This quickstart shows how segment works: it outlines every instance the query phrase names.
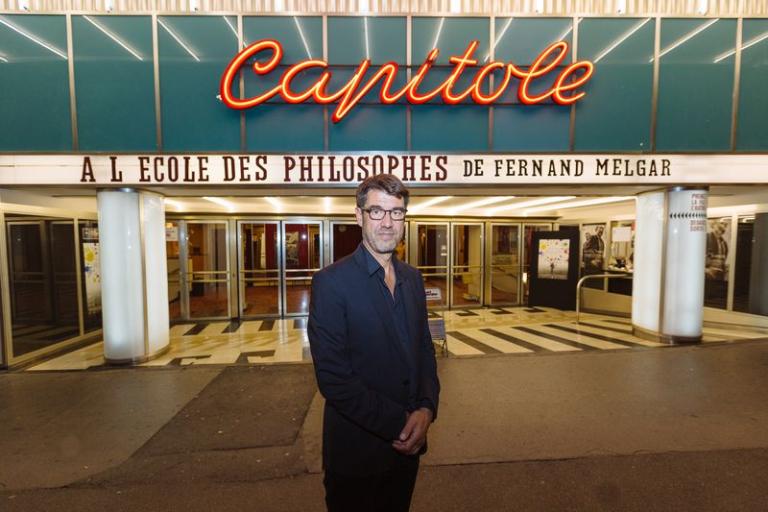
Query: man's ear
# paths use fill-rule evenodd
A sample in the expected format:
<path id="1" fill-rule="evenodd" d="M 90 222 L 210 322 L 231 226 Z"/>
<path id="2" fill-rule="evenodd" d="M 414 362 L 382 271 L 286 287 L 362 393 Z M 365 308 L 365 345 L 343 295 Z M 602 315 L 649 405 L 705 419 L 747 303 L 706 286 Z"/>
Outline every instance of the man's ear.
<path id="1" fill-rule="evenodd" d="M 357 224 L 362 228 L 363 226 L 363 217 L 362 219 L 363 214 L 362 210 L 358 207 L 356 207 L 355 210 L 355 215 Z"/>

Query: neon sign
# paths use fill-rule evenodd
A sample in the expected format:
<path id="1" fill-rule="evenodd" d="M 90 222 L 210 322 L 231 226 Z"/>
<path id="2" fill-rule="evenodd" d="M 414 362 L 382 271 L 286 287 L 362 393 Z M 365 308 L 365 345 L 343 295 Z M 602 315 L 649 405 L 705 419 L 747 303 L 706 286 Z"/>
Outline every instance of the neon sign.
<path id="1" fill-rule="evenodd" d="M 250 58 L 267 56 L 266 60 L 256 60 L 252 65 L 253 72 L 260 76 L 268 75 L 278 67 L 283 56 L 283 50 L 279 41 L 267 39 L 253 43 L 241 51 L 226 68 L 220 82 L 220 95 L 224 104 L 233 109 L 242 110 L 257 106 L 277 96 L 292 105 L 311 100 L 318 104 L 338 103 L 332 115 L 333 122 L 338 124 L 380 81 L 379 100 L 382 104 L 393 104 L 404 98 L 411 104 L 423 104 L 440 96 L 444 103 L 454 105 L 471 98 L 478 105 L 489 105 L 499 99 L 509 87 L 512 79 L 518 79 L 517 95 L 521 103 L 528 105 L 537 104 L 549 99 L 560 105 L 571 105 L 585 96 L 585 91 L 576 91 L 591 78 L 595 67 L 588 61 L 578 61 L 564 67 L 546 90 L 538 94 L 531 92 L 532 84 L 553 72 L 567 56 L 569 45 L 563 41 L 551 44 L 525 69 L 510 62 L 490 61 L 478 69 L 470 86 L 462 91 L 457 91 L 457 83 L 468 67 L 477 67 L 478 61 L 472 57 L 479 43 L 472 40 L 462 56 L 451 56 L 449 62 L 455 67 L 445 81 L 430 91 L 421 93 L 420 86 L 437 59 L 439 49 L 432 49 L 423 63 L 403 88 L 397 91 L 391 90 L 400 67 L 394 62 L 385 63 L 366 81 L 365 76 L 372 64 L 369 59 L 363 60 L 349 80 L 336 92 L 328 92 L 327 87 L 331 77 L 328 62 L 316 59 L 306 60 L 288 67 L 277 85 L 265 92 L 249 98 L 241 99 L 233 95 L 232 86 L 238 73 Z M 315 68 L 324 70 L 316 81 L 303 91 L 295 90 L 293 81 L 302 72 Z M 494 72 L 504 73 L 495 89 L 486 93 L 483 89 Z"/>

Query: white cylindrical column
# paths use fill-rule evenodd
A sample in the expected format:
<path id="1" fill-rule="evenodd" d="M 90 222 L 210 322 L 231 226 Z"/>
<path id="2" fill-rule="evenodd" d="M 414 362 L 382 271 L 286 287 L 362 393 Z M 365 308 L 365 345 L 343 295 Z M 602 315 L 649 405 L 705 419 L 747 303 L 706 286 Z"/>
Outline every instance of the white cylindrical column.
<path id="1" fill-rule="evenodd" d="M 168 349 L 169 333 L 166 260 L 164 232 L 165 216 L 162 196 L 155 194 L 126 189 L 99 191 L 97 196 L 99 219 L 103 327 L 104 339 L 104 355 L 107 362 L 118 364 L 144 362 Z"/>
<path id="2" fill-rule="evenodd" d="M 633 326 L 650 333 L 658 333 L 660 316 L 662 256 L 663 247 L 664 219 L 666 193 L 662 191 L 639 194 L 636 199 L 636 214 L 635 237 L 633 260 L 632 317 Z"/>
<path id="3" fill-rule="evenodd" d="M 636 334 L 673 343 L 697 342 L 701 340 L 703 321 L 704 274 L 706 250 L 706 227 L 707 193 L 706 189 L 688 189 L 680 187 L 665 191 L 650 192 L 639 195 L 637 199 L 632 308 L 632 319 L 633 329 Z"/>
<path id="4" fill-rule="evenodd" d="M 691 342 L 700 341 L 702 334 L 707 224 L 707 191 L 703 189 L 681 189 L 671 189 L 668 193 L 668 206 L 664 279 L 664 293 L 662 334 L 675 342 Z"/>

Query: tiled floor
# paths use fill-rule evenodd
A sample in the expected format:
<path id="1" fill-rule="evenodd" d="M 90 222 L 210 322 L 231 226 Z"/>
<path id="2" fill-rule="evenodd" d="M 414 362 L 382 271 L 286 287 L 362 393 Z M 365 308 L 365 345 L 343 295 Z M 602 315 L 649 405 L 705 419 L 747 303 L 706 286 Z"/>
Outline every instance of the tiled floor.
<path id="1" fill-rule="evenodd" d="M 622 350 L 667 347 L 632 336 L 629 319 L 583 314 L 579 325 L 575 321 L 575 313 L 547 308 L 510 307 L 434 312 L 429 315 L 434 318 L 442 317 L 445 321 L 448 355 L 452 357 L 509 354 L 537 354 L 602 350 Z M 306 331 L 306 318 L 234 322 L 189 323 L 175 325 L 170 329 L 171 349 L 165 355 L 142 365 L 150 367 L 210 364 L 299 363 L 311 361 Z M 96 343 L 30 367 L 27 371 L 86 369 L 104 365 L 102 343 Z M 703 343 L 768 338 L 768 329 L 705 324 Z"/>

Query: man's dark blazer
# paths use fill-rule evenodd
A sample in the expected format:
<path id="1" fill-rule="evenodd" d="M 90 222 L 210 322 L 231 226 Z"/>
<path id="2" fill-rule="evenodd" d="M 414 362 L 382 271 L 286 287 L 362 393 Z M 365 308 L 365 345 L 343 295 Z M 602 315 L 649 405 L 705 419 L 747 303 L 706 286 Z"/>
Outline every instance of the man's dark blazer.
<path id="1" fill-rule="evenodd" d="M 407 318 L 408 343 L 405 347 L 399 340 L 378 275 L 369 271 L 367 250 L 361 244 L 354 253 L 318 272 L 313 278 L 308 333 L 319 388 L 326 401 L 324 415 L 323 446 L 323 465 L 325 470 L 344 475 L 361 476 L 381 473 L 393 467 L 401 456 L 390 444 L 398 437 L 406 423 L 406 413 L 423 406 L 430 407 L 437 416 L 439 390 L 434 349 L 428 327 L 425 291 L 420 271 L 393 258 Z"/>

